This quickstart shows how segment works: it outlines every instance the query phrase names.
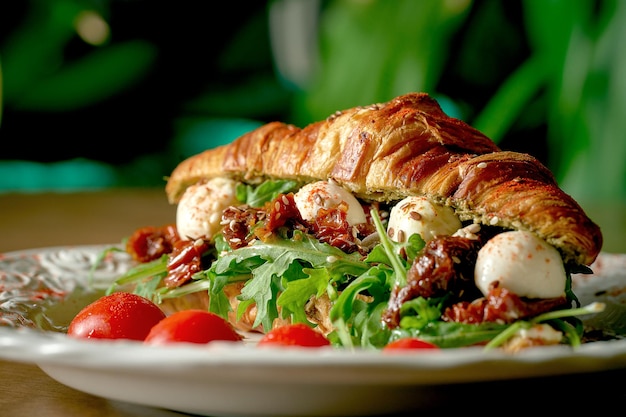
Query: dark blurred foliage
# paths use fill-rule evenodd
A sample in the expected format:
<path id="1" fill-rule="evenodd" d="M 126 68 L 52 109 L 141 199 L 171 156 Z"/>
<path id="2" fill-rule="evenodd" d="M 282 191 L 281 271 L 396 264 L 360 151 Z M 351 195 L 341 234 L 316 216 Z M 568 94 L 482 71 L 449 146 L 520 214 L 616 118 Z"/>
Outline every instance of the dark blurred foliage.
<path id="1" fill-rule="evenodd" d="M 266 6 L 263 2 L 248 2 L 244 8 L 239 2 L 226 2 L 218 8 L 210 7 L 210 3 L 185 1 L 165 2 L 146 0 L 114 0 L 107 2 L 82 2 L 88 6 L 101 6 L 110 26 L 111 38 L 107 46 L 90 46 L 76 36 L 67 40 L 61 51 L 64 68 L 54 67 L 57 63 L 51 57 L 43 64 L 51 66 L 15 95 L 6 98 L 0 133 L 2 141 L 1 159 L 21 159 L 45 162 L 52 162 L 81 157 L 114 164 L 127 164 L 138 156 L 166 151 L 175 134 L 174 121 L 182 115 L 205 117 L 247 117 L 265 119 L 281 117 L 288 102 L 274 78 L 268 38 Z M 38 91 L 30 91 L 40 82 L 45 90 L 47 80 L 72 84 L 72 78 L 62 79 L 58 73 L 74 71 L 73 65 L 91 59 L 99 59 L 98 66 L 82 68 L 92 79 L 88 84 L 109 83 L 109 89 L 89 102 L 87 98 L 76 104 L 36 96 Z M 44 13 L 52 13 L 51 9 L 70 2 L 57 1 L 31 2 L 2 2 L 0 14 L 3 40 L 21 29 L 30 7 L 37 7 Z M 211 91 L 214 101 L 201 110 L 184 107 L 204 91 Z M 245 87 L 256 82 L 275 88 L 266 99 L 256 94 L 253 87 L 246 91 Z M 136 77 L 125 85 L 116 84 L 112 77 L 137 71 Z M 11 83 L 8 72 L 11 62 L 5 61 L 5 84 Z M 237 56 L 229 56 L 233 44 L 237 45 Z M 41 42 L 46 42 L 47 32 L 40 30 Z M 107 49 L 115 53 L 104 54 L 99 51 Z"/>
<path id="2" fill-rule="evenodd" d="M 437 89 L 440 93 L 453 98 L 462 109 L 463 118 L 470 123 L 474 120 L 509 76 L 532 54 L 525 35 L 524 16 L 521 1 L 483 1 L 471 8 L 467 17 L 451 39 L 447 62 L 444 66 Z M 501 148 L 531 153 L 547 164 L 546 124 L 544 119 L 537 120 L 536 112 L 523 112 L 505 137 L 499 138 L 499 144 Z M 530 142 L 529 137 L 541 139 Z"/>
<path id="3" fill-rule="evenodd" d="M 402 0 L 391 1 L 321 0 L 287 0 L 212 3 L 207 1 L 107 0 L 27 0 L 0 3 L 0 57 L 3 103 L 0 122 L 0 189 L 61 188 L 68 186 L 163 186 L 163 179 L 182 158 L 228 141 L 265 122 L 279 120 L 304 126 L 340 109 L 384 101 L 410 91 L 425 91 L 436 97 L 448 113 L 466 121 L 488 134 L 503 148 L 532 153 L 554 170 L 558 179 L 576 196 L 588 198 L 626 195 L 625 147 L 614 143 L 625 142 L 623 68 L 620 45 L 626 28 L 624 2 L 617 0 Z M 92 10 L 108 26 L 109 36 L 98 43 L 88 43 L 74 26 L 82 12 Z M 92 168 L 95 180 L 86 180 Z"/>
<path id="4" fill-rule="evenodd" d="M 268 5 L 263 2 L 227 2 L 218 9 L 200 1 L 167 2 L 144 0 L 76 1 L 35 1 L 3 2 L 0 14 L 1 39 L 30 28 L 25 24 L 30 14 L 39 13 L 39 22 L 53 19 L 44 15 L 72 4 L 101 11 L 110 26 L 111 37 L 107 45 L 89 46 L 77 36 L 70 37 L 60 46 L 65 72 L 75 71 L 71 66 L 100 54 L 99 68 L 85 66 L 84 71 L 91 79 L 86 81 L 85 96 L 90 85 L 105 84 L 105 90 L 91 99 L 76 99 L 78 104 L 64 103 L 62 98 L 36 97 L 46 90 L 46 77 L 52 82 L 76 83 L 69 77 L 64 80 L 58 75 L 62 70 L 52 59 L 40 60 L 34 57 L 31 64 L 49 66 L 13 96 L 6 97 L 0 133 L 3 145 L 0 158 L 48 162 L 62 161 L 79 157 L 122 166 L 141 156 L 165 152 L 176 135 L 176 121 L 180 118 L 241 118 L 261 121 L 282 120 L 302 125 L 317 120 L 322 114 L 294 114 L 292 107 L 294 92 L 292 86 L 281 81 L 275 69 L 269 37 Z M 451 50 L 441 55 L 449 57 L 437 86 L 439 92 L 455 99 L 469 117 L 484 105 L 496 87 L 528 52 L 521 35 L 523 30 L 519 3 L 487 1 L 472 8 L 468 17 L 454 35 Z M 351 99 L 348 89 L 343 93 L 345 104 L 328 99 L 329 110 L 368 103 Z M 115 84 L 111 78 L 122 72 L 138 72 L 126 85 Z M 47 30 L 41 29 L 32 35 L 42 37 L 35 42 L 44 42 L 54 28 L 51 23 Z M 105 55 L 101 50 L 117 48 L 119 53 Z M 13 62 L 5 61 L 4 66 L 6 75 Z M 387 100 L 392 96 L 377 96 L 370 100 Z M 5 83 L 8 92 L 12 80 L 6 76 Z M 487 61 L 477 60 L 475 54 L 488 57 Z M 163 160 L 171 169 L 172 161 Z M 484 21 L 496 23 L 483 26 Z M 38 83 L 43 85 L 37 93 Z"/>

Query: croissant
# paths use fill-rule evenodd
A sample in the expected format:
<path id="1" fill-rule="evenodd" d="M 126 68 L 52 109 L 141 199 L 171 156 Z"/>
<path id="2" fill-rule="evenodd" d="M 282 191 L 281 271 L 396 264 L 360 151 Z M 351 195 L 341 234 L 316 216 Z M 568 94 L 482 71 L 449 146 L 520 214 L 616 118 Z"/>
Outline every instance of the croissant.
<path id="1" fill-rule="evenodd" d="M 269 123 L 240 137 L 229 144 L 202 152 L 183 161 L 174 169 L 167 181 L 165 192 L 170 203 L 176 204 L 187 187 L 201 180 L 224 176 L 252 183 L 258 183 L 265 179 L 293 179 L 303 183 L 332 179 L 365 201 L 392 202 L 411 195 L 425 196 L 432 201 L 452 207 L 461 220 L 511 229 L 530 231 L 557 248 L 566 263 L 590 265 L 601 251 L 602 232 L 573 198 L 560 189 L 551 171 L 532 155 L 501 150 L 492 140 L 463 121 L 447 116 L 436 101 L 425 93 L 409 93 L 383 103 L 353 108 L 337 112 L 326 119 L 301 128 L 280 122 Z"/>

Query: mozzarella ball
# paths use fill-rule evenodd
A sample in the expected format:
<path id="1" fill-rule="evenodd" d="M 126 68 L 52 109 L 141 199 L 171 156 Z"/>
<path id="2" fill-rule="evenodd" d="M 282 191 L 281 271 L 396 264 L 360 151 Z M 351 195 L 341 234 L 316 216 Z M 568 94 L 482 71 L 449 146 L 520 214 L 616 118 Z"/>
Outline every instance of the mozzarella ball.
<path id="1" fill-rule="evenodd" d="M 412 235 L 416 233 L 420 235 L 424 241 L 429 241 L 438 236 L 451 235 L 457 231 L 462 225 L 460 220 L 451 207 L 433 204 L 427 198 L 420 196 L 410 196 L 400 201 L 391 209 L 389 219 L 387 231 L 390 238 L 397 242 L 401 242 L 405 241 Z"/>
<path id="2" fill-rule="evenodd" d="M 563 296 L 565 292 L 566 276 L 564 265 L 559 253 L 555 248 L 528 231 L 510 231 L 495 235 L 479 250 L 475 267 L 475 283 L 484 295 L 488 294 L 490 286 L 496 282 L 502 287 L 522 297 L 537 298 L 550 298 Z"/>
<path id="3" fill-rule="evenodd" d="M 351 193 L 334 182 L 326 181 L 319 181 L 313 183 L 305 184 L 294 196 L 294 200 L 299 211 L 303 219 L 310 221 L 315 219 L 320 208 L 330 209 L 336 207 L 343 201 L 348 206 L 347 217 L 347 221 L 351 226 L 366 222 L 366 217 L 363 209 L 360 203 Z"/>
<path id="4" fill-rule="evenodd" d="M 176 222 L 179 235 L 184 239 L 193 240 L 201 237 L 210 238 L 221 230 L 221 221 L 222 211 L 229 206 L 239 204 L 236 198 L 236 181 L 225 178 L 214 178 L 205 183 L 198 183 L 187 188 L 177 206 Z"/>

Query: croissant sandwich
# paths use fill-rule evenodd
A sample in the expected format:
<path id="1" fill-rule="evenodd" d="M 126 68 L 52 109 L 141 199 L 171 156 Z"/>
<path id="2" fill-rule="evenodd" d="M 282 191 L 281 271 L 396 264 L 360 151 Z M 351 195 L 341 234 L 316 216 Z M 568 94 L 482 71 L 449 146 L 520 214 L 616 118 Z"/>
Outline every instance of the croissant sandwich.
<path id="1" fill-rule="evenodd" d="M 177 205 L 176 224 L 138 229 L 126 242 L 126 249 L 150 274 L 134 273 L 133 287 L 173 310 L 201 306 L 229 318 L 239 329 L 262 332 L 289 322 L 305 322 L 327 336 L 335 345 L 379 348 L 396 339 L 409 336 L 421 338 L 442 347 L 498 344 L 513 349 L 539 344 L 574 343 L 585 337 L 576 314 L 581 308 L 571 288 L 571 273 L 588 273 L 602 246 L 602 233 L 575 200 L 559 188 L 551 172 L 535 158 L 527 154 L 504 151 L 483 134 L 462 121 L 446 115 L 435 100 L 424 93 L 410 93 L 384 103 L 348 109 L 302 128 L 279 122 L 269 123 L 223 146 L 204 151 L 181 162 L 168 179 L 165 189 L 169 202 Z"/>

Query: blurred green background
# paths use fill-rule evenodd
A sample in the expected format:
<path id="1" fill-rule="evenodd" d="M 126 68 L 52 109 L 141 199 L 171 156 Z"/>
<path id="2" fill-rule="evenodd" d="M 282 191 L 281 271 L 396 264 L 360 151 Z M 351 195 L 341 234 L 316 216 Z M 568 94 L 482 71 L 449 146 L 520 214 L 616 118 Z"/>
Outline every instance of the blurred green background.
<path id="1" fill-rule="evenodd" d="M 185 156 L 224 143 L 268 121 L 279 120 L 302 126 L 321 119 L 340 109 L 384 101 L 409 91 L 425 91 L 438 98 L 446 111 L 483 131 L 503 148 L 534 154 L 553 171 L 562 188 L 576 198 L 600 224 L 611 216 L 612 225 L 625 230 L 626 168 L 626 56 L 623 51 L 626 34 L 626 0 L 287 0 L 221 3 L 219 8 L 205 1 L 99 0 L 25 0 L 0 4 L 0 192 L 61 191 L 110 187 L 163 187 L 164 179 Z"/>

